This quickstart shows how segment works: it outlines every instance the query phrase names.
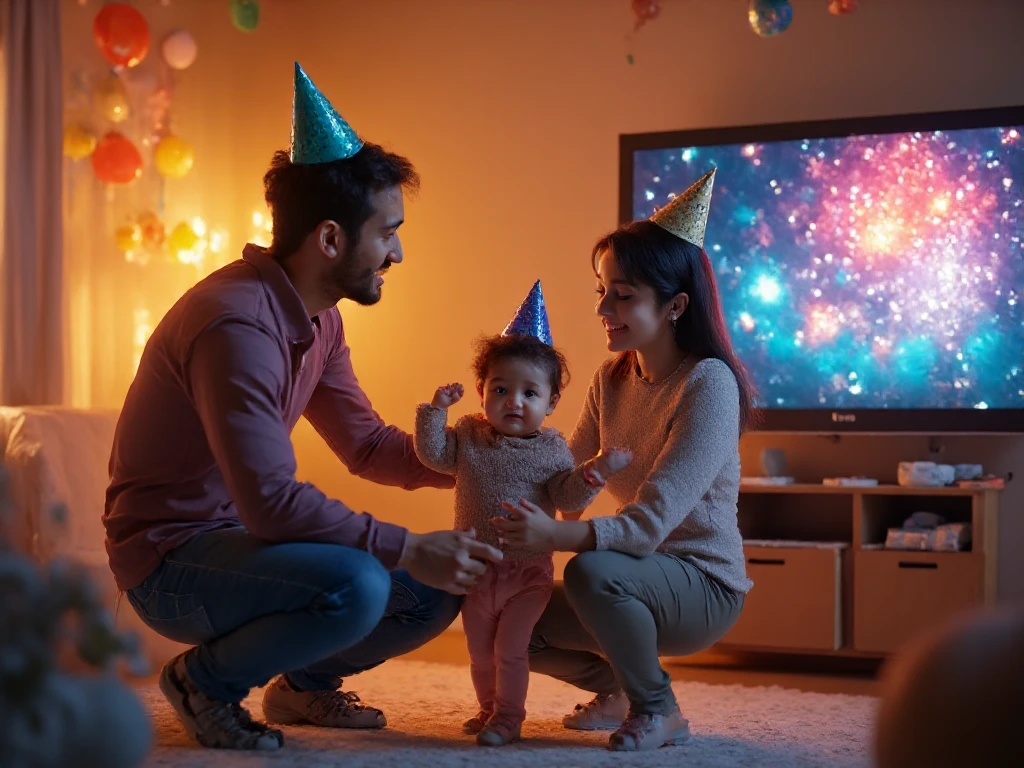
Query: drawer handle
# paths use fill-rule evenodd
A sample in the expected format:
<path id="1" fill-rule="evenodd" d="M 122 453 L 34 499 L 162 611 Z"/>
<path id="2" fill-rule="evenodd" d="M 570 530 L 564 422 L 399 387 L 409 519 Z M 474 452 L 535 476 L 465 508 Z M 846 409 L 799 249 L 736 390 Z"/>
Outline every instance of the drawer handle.
<path id="1" fill-rule="evenodd" d="M 901 561 L 897 564 L 899 568 L 917 569 L 938 569 L 938 563 L 906 561 Z"/>
<path id="2" fill-rule="evenodd" d="M 749 557 L 748 563 L 752 565 L 785 565 L 785 559 L 750 558 Z"/>

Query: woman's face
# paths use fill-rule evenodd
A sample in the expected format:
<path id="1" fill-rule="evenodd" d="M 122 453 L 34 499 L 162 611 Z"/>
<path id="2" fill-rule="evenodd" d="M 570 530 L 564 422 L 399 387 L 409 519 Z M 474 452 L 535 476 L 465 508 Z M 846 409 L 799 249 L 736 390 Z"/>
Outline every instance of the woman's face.
<path id="1" fill-rule="evenodd" d="M 673 303 L 659 306 L 653 287 L 630 284 L 619 268 L 613 254 L 607 250 L 600 254 L 597 264 L 597 286 L 598 300 L 595 311 L 601 317 L 606 333 L 608 350 L 618 352 L 645 349 L 661 341 L 660 335 L 672 336 L 672 328 L 668 317 L 673 311 Z"/>

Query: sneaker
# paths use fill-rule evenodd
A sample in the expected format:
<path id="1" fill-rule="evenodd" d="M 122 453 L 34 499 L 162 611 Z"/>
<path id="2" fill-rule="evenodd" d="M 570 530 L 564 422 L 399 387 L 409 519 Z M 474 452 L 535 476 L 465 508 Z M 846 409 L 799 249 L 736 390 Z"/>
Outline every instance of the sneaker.
<path id="1" fill-rule="evenodd" d="M 481 710 L 478 714 L 466 721 L 463 725 L 463 733 L 469 735 L 477 735 L 485 726 L 492 713 Z"/>
<path id="2" fill-rule="evenodd" d="M 172 706 L 189 736 L 204 747 L 243 750 L 276 750 L 283 746 L 284 741 L 282 732 L 253 720 L 251 716 L 242 706 L 213 699 L 198 690 L 187 674 L 182 654 L 171 660 L 163 667 L 159 680 L 159 687 Z"/>
<path id="3" fill-rule="evenodd" d="M 505 716 L 495 714 L 489 719 L 484 727 L 476 736 L 476 740 L 479 745 L 496 747 L 506 745 L 520 740 L 521 728 L 521 721 Z"/>
<path id="4" fill-rule="evenodd" d="M 677 708 L 674 712 L 666 715 L 629 713 L 624 723 L 609 739 L 609 748 L 613 751 L 645 751 L 671 745 L 677 746 L 685 743 L 691 737 L 688 722 Z"/>
<path id="5" fill-rule="evenodd" d="M 265 689 L 263 701 L 264 714 L 268 722 L 283 725 L 307 724 L 324 727 L 367 729 L 382 728 L 386 726 L 386 718 L 380 710 L 360 704 L 360 699 L 355 693 L 339 691 L 297 691 L 281 676 Z"/>
<path id="6" fill-rule="evenodd" d="M 600 694 L 586 704 L 578 704 L 573 712 L 563 718 L 563 727 L 576 730 L 615 730 L 623 723 L 629 708 L 629 703 L 624 693 Z"/>

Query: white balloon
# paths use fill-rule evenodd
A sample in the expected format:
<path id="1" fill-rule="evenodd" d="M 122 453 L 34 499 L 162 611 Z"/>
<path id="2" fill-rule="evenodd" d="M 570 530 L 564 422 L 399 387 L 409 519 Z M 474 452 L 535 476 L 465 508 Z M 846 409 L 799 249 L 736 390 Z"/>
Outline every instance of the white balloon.
<path id="1" fill-rule="evenodd" d="M 196 42 L 188 31 L 183 29 L 171 32 L 164 40 L 162 44 L 162 52 L 164 60 L 174 69 L 182 70 L 186 69 L 194 62 L 198 51 Z"/>

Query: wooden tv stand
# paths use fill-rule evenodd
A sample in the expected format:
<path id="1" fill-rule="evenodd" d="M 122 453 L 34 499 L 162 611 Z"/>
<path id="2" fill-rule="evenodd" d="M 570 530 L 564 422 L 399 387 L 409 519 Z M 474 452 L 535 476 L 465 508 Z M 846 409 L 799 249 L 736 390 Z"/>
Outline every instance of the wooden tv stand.
<path id="1" fill-rule="evenodd" d="M 718 645 L 725 650 L 764 651 L 877 658 L 892 653 L 913 636 L 966 609 L 995 602 L 996 590 L 999 489 L 909 488 L 893 485 L 873 487 L 837 487 L 809 484 L 783 486 L 742 485 L 738 504 L 739 526 L 745 539 L 789 542 L 783 546 L 745 546 L 748 573 L 755 586 L 747 596 L 739 621 Z M 969 551 L 955 552 L 884 550 L 887 529 L 901 527 L 905 519 L 916 510 L 940 513 L 947 522 L 971 522 L 973 539 Z"/>

